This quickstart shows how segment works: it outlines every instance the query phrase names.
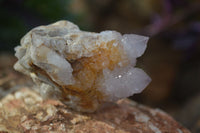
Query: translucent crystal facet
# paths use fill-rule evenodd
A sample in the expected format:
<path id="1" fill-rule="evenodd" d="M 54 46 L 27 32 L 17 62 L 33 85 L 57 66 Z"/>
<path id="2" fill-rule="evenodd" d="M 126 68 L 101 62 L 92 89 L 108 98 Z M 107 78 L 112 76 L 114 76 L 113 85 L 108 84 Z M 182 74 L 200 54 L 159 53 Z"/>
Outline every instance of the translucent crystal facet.
<path id="1" fill-rule="evenodd" d="M 60 21 L 46 26 L 40 26 L 33 29 L 24 36 L 21 41 L 21 45 L 16 47 L 15 49 L 18 60 L 14 67 L 17 70 L 33 78 L 33 80 L 37 85 L 42 95 L 58 97 L 57 98 L 70 107 L 79 111 L 90 112 L 94 111 L 104 102 L 109 101 L 113 101 L 130 96 L 136 93 L 140 93 L 149 83 L 151 80 L 149 76 L 142 70 L 134 67 L 136 63 L 136 58 L 140 56 L 144 53 L 148 39 L 147 37 L 131 34 L 122 35 L 118 32 L 114 31 L 105 31 L 97 33 L 81 31 L 76 25 L 68 21 Z"/>

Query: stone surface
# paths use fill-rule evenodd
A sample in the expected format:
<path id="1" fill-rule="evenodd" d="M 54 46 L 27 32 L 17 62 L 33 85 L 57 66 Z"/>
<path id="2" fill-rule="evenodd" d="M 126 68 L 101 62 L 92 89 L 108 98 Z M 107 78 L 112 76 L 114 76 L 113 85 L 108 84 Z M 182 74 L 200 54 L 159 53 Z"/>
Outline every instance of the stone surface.
<path id="1" fill-rule="evenodd" d="M 36 27 L 24 36 L 21 41 L 21 45 L 15 48 L 18 60 L 14 67 L 17 70 L 31 77 L 35 83 L 39 86 L 41 95 L 45 97 L 56 97 L 64 103 L 74 109 L 85 112 L 92 112 L 105 102 L 111 102 L 131 96 L 134 94 L 139 93 L 148 85 L 151 80 L 149 76 L 142 70 L 138 68 L 135 68 L 136 62 L 136 58 L 141 56 L 144 52 L 147 46 L 148 37 L 131 34 L 122 35 L 118 32 L 114 31 L 104 31 L 97 33 L 81 31 L 78 26 L 68 21 L 59 21 L 55 23 L 45 26 Z"/>
<path id="2" fill-rule="evenodd" d="M 57 133 L 108 133 L 106 132 L 113 133 L 191 133 L 187 129 L 183 127 L 178 123 L 171 117 L 162 111 L 158 109 L 152 109 L 148 107 L 141 105 L 127 99 L 118 101 L 116 104 L 112 104 L 106 105 L 94 113 L 82 113 L 74 111 L 69 109 L 63 104 L 57 100 L 43 100 L 40 95 L 29 88 L 23 88 L 13 94 L 10 94 L 0 101 L 0 132 L 22 133 L 20 132 L 42 133 L 46 132 Z"/>

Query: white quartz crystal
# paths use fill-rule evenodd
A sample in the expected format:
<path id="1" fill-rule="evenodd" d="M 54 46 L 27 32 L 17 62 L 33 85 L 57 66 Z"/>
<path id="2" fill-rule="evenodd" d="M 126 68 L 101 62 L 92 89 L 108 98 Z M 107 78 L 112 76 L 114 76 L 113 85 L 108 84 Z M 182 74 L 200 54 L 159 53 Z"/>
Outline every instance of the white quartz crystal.
<path id="1" fill-rule="evenodd" d="M 48 95 L 52 96 L 55 92 L 56 97 L 58 98 L 70 107 L 82 111 L 91 112 L 96 110 L 101 103 L 107 101 L 113 101 L 130 96 L 136 93 L 140 93 L 149 83 L 151 80 L 149 76 L 142 70 L 134 67 L 136 63 L 136 58 L 141 56 L 144 52 L 147 46 L 148 37 L 131 34 L 122 35 L 118 32 L 114 31 L 105 31 L 97 33 L 81 31 L 76 25 L 68 21 L 59 21 L 53 24 L 45 26 L 40 26 L 33 29 L 24 36 L 21 41 L 21 45 L 16 47 L 15 49 L 18 60 L 14 67 L 17 70 L 33 78 L 34 82 L 40 87 L 40 91 L 42 95 Z"/>
<path id="2" fill-rule="evenodd" d="M 111 97 L 108 98 L 113 101 L 130 96 L 136 93 L 140 93 L 148 84 L 150 82 L 150 78 L 148 76 L 143 70 L 138 68 L 134 68 L 130 66 L 123 68 L 116 68 L 115 70 L 111 71 L 107 69 L 103 71 L 104 76 L 105 78 L 104 85 L 105 87 L 103 88 L 106 88 L 104 92 Z"/>

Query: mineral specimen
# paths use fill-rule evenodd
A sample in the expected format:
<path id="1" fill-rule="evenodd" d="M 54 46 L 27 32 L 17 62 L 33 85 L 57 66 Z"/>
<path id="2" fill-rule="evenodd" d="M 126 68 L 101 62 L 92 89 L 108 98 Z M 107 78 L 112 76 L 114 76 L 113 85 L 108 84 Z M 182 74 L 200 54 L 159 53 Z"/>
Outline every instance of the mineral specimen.
<path id="1" fill-rule="evenodd" d="M 122 35 L 115 31 L 105 31 L 97 33 L 81 31 L 76 25 L 68 21 L 61 21 L 45 26 L 40 26 L 33 29 L 21 39 L 21 45 L 15 48 L 18 60 L 14 67 L 17 70 L 32 77 L 33 81 L 38 85 L 41 95 L 48 97 L 55 97 L 57 98 L 70 107 L 79 111 L 88 112 L 94 112 L 102 103 L 116 100 L 130 96 L 136 93 L 140 93 L 149 83 L 151 80 L 149 76 L 142 70 L 134 67 L 136 63 L 136 58 L 140 56 L 144 53 L 148 39 L 147 37 L 131 34 Z"/>

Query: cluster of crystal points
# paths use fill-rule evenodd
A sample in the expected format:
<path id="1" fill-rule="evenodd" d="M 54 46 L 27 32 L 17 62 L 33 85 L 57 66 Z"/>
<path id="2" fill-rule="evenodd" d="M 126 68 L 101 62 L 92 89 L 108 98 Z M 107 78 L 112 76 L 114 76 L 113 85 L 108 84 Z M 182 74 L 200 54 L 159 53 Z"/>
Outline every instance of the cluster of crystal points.
<path id="1" fill-rule="evenodd" d="M 149 76 L 142 70 L 134 67 L 136 63 L 136 58 L 140 56 L 144 53 L 148 39 L 147 37 L 131 34 L 122 35 L 115 31 L 105 31 L 97 33 L 81 31 L 76 25 L 68 21 L 59 21 L 53 24 L 45 26 L 40 26 L 33 29 L 22 38 L 21 45 L 15 48 L 18 60 L 14 67 L 17 70 L 32 77 L 33 81 L 39 86 L 41 95 L 55 97 L 59 99 L 70 107 L 79 111 L 88 112 L 93 112 L 104 102 L 109 101 L 113 101 L 130 96 L 136 93 L 140 93 L 149 83 L 151 80 Z"/>

